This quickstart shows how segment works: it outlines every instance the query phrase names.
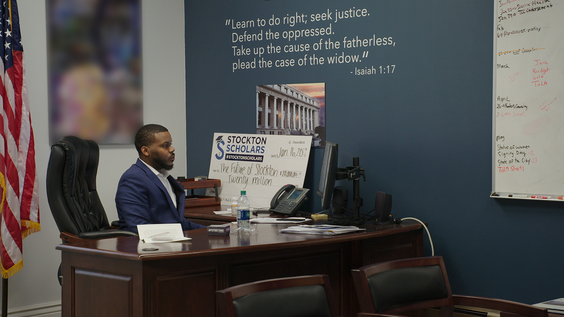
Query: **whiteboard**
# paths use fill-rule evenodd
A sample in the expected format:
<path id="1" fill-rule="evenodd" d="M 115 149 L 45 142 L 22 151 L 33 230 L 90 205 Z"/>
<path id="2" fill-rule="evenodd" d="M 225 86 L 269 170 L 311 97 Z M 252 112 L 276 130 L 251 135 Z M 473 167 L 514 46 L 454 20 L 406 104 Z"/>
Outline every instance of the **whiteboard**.
<path id="1" fill-rule="evenodd" d="M 500 0 L 495 4 L 494 43 L 493 142 L 492 197 L 562 200 L 564 193 L 564 22 L 564 1 Z"/>
<path id="2" fill-rule="evenodd" d="M 245 190 L 252 207 L 257 208 L 269 207 L 272 197 L 283 185 L 291 184 L 297 187 L 303 187 L 312 141 L 312 136 L 247 134 L 214 133 L 212 150 L 208 177 L 212 179 L 221 179 L 221 186 L 218 191 L 223 204 L 229 204 L 233 199 L 237 199 L 241 190 Z M 213 190 L 209 189 L 206 195 L 214 195 Z"/>

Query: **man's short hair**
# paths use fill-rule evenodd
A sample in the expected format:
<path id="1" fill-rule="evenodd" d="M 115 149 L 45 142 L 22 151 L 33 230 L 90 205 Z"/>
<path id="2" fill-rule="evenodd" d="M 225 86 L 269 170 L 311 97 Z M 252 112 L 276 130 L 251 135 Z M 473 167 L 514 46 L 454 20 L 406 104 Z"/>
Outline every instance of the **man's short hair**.
<path id="1" fill-rule="evenodd" d="M 162 132 L 168 132 L 168 129 L 161 125 L 155 124 L 148 124 L 141 127 L 138 131 L 135 136 L 135 146 L 138 153 L 141 154 L 141 147 L 150 145 L 151 143 L 155 141 L 155 134 Z"/>

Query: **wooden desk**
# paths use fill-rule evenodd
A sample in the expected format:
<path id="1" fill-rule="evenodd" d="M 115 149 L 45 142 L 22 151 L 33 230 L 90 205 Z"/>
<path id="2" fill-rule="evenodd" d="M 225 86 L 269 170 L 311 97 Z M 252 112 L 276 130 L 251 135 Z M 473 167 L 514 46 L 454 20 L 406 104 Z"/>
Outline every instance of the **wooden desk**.
<path id="1" fill-rule="evenodd" d="M 358 308 L 350 270 L 371 263 L 423 255 L 423 230 L 421 224 L 405 222 L 400 225 L 368 226 L 366 232 L 329 237 L 325 236 L 281 234 L 277 230 L 288 225 L 259 225 L 255 235 L 208 236 L 205 228 L 186 232 L 186 236 L 193 238 L 190 242 L 151 245 L 159 251 L 144 251 L 148 246 L 134 237 L 123 237 L 98 240 L 87 240 L 56 246 L 62 253 L 63 286 L 62 291 L 62 317 L 122 316 L 215 316 L 217 312 L 215 300 L 215 291 L 234 285 L 270 278 L 311 274 L 329 274 L 341 316 L 355 316 Z"/>

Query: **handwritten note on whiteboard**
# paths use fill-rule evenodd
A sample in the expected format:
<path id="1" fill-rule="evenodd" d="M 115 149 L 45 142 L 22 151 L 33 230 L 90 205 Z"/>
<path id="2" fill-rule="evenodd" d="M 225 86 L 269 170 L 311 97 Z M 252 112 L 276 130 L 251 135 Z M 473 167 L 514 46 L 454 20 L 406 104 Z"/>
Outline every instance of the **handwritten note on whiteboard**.
<path id="1" fill-rule="evenodd" d="M 229 204 L 232 199 L 239 196 L 241 190 L 245 190 L 252 207 L 258 208 L 269 207 L 272 197 L 283 185 L 292 184 L 298 187 L 303 187 L 310 152 L 312 136 L 276 135 L 245 134 L 215 133 L 214 137 L 208 178 L 221 179 L 222 183 L 219 193 L 223 203 Z"/>
<path id="2" fill-rule="evenodd" d="M 561 19 L 564 15 L 564 1 L 501 0 L 496 2 L 494 73 L 494 106 L 493 192 L 502 196 L 515 193 L 529 195 L 564 195 L 564 24 Z"/>

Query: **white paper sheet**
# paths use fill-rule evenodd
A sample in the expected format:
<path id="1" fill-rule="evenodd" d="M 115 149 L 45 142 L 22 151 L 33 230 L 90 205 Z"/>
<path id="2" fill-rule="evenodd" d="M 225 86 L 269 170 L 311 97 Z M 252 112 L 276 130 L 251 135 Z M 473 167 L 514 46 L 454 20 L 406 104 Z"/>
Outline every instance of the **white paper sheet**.
<path id="1" fill-rule="evenodd" d="M 172 224 L 152 224 L 138 225 L 139 239 L 147 243 L 162 243 L 173 242 L 186 241 L 192 238 L 185 237 L 180 223 L 174 223 Z"/>

